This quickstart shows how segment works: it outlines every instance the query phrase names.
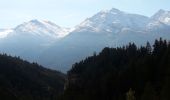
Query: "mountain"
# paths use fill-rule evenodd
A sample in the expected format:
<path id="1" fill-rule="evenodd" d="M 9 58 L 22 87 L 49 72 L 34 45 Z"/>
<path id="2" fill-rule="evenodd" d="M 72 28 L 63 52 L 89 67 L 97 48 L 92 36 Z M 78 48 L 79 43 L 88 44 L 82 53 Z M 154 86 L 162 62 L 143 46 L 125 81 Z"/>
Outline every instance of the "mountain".
<path id="1" fill-rule="evenodd" d="M 170 16 L 169 17 L 170 12 L 161 10 L 159 11 L 151 17 L 147 17 L 142 15 L 134 14 L 132 14 L 118 10 L 119 9 L 112 8 L 114 9 L 103 11 L 102 11 L 87 19 L 75 27 L 75 30 L 70 33 L 65 37 L 61 40 L 53 44 L 53 45 L 40 55 L 38 62 L 53 69 L 56 69 L 57 64 L 58 65 L 57 69 L 59 69 L 63 71 L 67 71 L 70 67 L 74 63 L 83 59 L 87 56 L 89 56 L 96 52 L 98 53 L 102 48 L 107 47 L 116 47 L 124 45 L 129 43 L 130 42 L 134 42 L 138 45 L 144 45 L 146 41 L 153 43 L 154 39 L 162 37 L 168 40 L 170 39 L 170 26 L 167 20 Z"/>
<path id="2" fill-rule="evenodd" d="M 153 43 L 154 40 L 161 37 L 168 40 L 170 39 L 170 11 L 160 10 L 150 17 L 145 16 L 137 14 L 133 14 L 118 10 L 118 9 L 113 8 L 110 10 L 105 10 L 99 12 L 93 16 L 88 18 L 78 25 L 72 29 L 66 28 L 61 27 L 49 21 L 45 21 L 33 20 L 24 23 L 12 29 L 0 29 L 0 51 L 5 52 L 12 55 L 20 56 L 24 59 L 31 61 L 36 61 L 41 64 L 49 68 L 56 69 L 66 72 L 70 69 L 72 64 L 83 59 L 87 56 L 91 55 L 95 52 L 97 53 L 105 47 L 116 47 L 128 44 L 130 42 L 135 42 L 139 46 L 144 45 L 146 41 Z"/>
<path id="3" fill-rule="evenodd" d="M 63 92 L 65 77 L 65 75 L 57 71 L 47 69 L 35 63 L 30 63 L 21 59 L 17 57 L 14 57 L 8 56 L 5 54 L 0 54 L 0 99 L 7 100 L 56 100 L 57 96 L 59 95 Z"/>
<path id="4" fill-rule="evenodd" d="M 18 26 L 14 29 L 18 35 L 19 32 L 20 34 L 27 33 L 37 36 L 49 38 L 61 38 L 65 36 L 69 33 L 69 29 L 67 28 L 62 28 L 59 26 L 58 26 L 55 24 L 49 21 L 45 21 L 31 20 L 31 21 L 24 23 Z"/>
<path id="5" fill-rule="evenodd" d="M 98 13 L 90 18 L 87 19 L 79 25 L 77 27 L 76 31 L 85 31 L 102 32 L 117 33 L 119 32 L 124 28 L 136 30 L 140 30 L 141 29 L 145 26 L 149 19 L 148 17 L 140 15 L 134 14 L 129 14 L 127 13 L 114 8 L 113 9 L 104 11 L 102 11 Z"/>
<path id="6" fill-rule="evenodd" d="M 107 47 L 102 50 L 99 54 L 95 54 L 79 62 L 74 64 L 72 68 L 68 72 L 68 78 L 66 84 L 66 88 L 63 95 L 60 100 L 70 100 L 71 97 L 74 100 L 157 100 L 155 99 L 162 100 L 169 100 L 170 98 L 169 92 L 170 92 L 170 64 L 170 44 L 168 41 L 160 39 L 161 40 L 155 40 L 154 45 L 155 46 L 151 46 L 148 42 L 146 46 L 138 47 L 134 44 L 135 43 L 124 46 L 116 48 L 109 48 Z"/>
<path id="7" fill-rule="evenodd" d="M 30 61 L 35 61 L 37 57 L 39 54 L 40 53 L 47 48 L 54 42 L 58 41 L 69 33 L 70 29 L 66 28 L 63 28 L 49 21 L 43 21 L 35 20 L 31 20 L 31 21 L 23 23 L 24 24 L 19 25 L 13 29 L 9 30 L 1 30 L 0 32 L 1 36 L 0 43 L 1 47 L 0 48 L 1 52 L 4 52 L 13 55 L 21 56 L 21 57 Z"/>
<path id="8" fill-rule="evenodd" d="M 149 29 L 150 27 L 150 29 L 157 28 L 163 28 L 170 25 L 170 11 L 166 11 L 161 9 L 159 11 L 152 16 L 151 17 L 149 22 L 146 27 Z"/>
<path id="9" fill-rule="evenodd" d="M 170 25 L 170 11 L 167 11 L 160 9 L 158 12 L 151 17 L 151 21 L 154 21 L 162 23 L 169 25 Z"/>

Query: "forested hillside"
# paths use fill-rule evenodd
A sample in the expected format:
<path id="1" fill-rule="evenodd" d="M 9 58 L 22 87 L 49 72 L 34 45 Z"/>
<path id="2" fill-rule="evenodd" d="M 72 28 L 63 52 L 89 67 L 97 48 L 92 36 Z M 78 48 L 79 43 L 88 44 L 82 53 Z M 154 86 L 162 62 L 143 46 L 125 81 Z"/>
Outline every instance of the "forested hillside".
<path id="1" fill-rule="evenodd" d="M 0 57 L 0 100 L 56 100 L 57 96 L 62 92 L 63 92 L 64 85 L 65 75 L 59 72 L 47 69 L 35 63 L 30 63 L 26 61 L 24 61 L 17 57 L 12 57 L 5 54 L 1 54 Z"/>
<path id="2" fill-rule="evenodd" d="M 155 41 L 154 45 L 152 46 L 148 43 L 144 46 L 138 47 L 133 43 L 123 47 L 114 48 L 110 48 L 106 47 L 99 54 L 95 54 L 92 56 L 85 59 L 78 63 L 75 63 L 72 68 L 68 73 L 68 77 L 66 85 L 64 94 L 59 98 L 62 100 L 170 100 L 170 94 L 169 96 L 170 90 L 170 44 L 168 41 L 161 39 Z"/>
<path id="3" fill-rule="evenodd" d="M 129 45 L 122 47 L 114 48 L 110 48 L 106 47 L 98 54 L 94 53 L 94 55 L 85 59 L 78 63 L 75 63 L 70 71 L 68 71 L 68 76 L 66 82 L 65 81 L 65 75 L 59 72 L 44 68 L 36 63 L 30 63 L 26 61 L 22 60 L 18 57 L 12 57 L 5 54 L 0 54 L 0 99 L 7 100 L 170 100 L 170 43 L 168 41 L 161 39 L 155 41 L 154 45 L 152 46 L 148 43 L 146 43 L 146 46 L 137 47 L 134 43 L 129 43 Z M 64 87 L 64 82 L 66 83 Z"/>

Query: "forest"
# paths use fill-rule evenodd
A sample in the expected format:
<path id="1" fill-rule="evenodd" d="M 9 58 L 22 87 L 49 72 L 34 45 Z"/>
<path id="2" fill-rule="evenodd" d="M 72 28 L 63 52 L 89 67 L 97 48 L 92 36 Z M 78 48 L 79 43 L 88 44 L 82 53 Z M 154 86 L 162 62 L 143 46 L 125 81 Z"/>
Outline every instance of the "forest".
<path id="1" fill-rule="evenodd" d="M 63 92 L 65 77 L 65 75 L 60 72 L 44 68 L 36 63 L 30 63 L 21 59 L 18 57 L 12 57 L 8 55 L 4 54 L 1 54 L 0 57 L 0 100 L 56 100 L 59 94 Z"/>
<path id="2" fill-rule="evenodd" d="M 68 71 L 67 76 L 60 72 L 45 68 L 40 65 L 23 60 L 18 57 L 12 57 L 6 54 L 0 54 L 0 99 L 5 100 L 170 100 L 170 42 L 160 38 L 159 40 L 155 40 L 154 44 L 152 46 L 148 41 L 145 46 L 138 46 L 134 43 L 130 43 L 125 46 L 114 48 L 105 47 L 100 53 L 95 53 L 91 56 L 79 62 L 74 64 L 70 70 Z"/>
<path id="3" fill-rule="evenodd" d="M 67 80 L 65 84 L 65 89 L 64 93 L 60 96 L 59 100 L 170 100 L 170 94 L 169 96 L 170 90 L 170 42 L 160 38 L 154 42 L 153 46 L 147 42 L 145 46 L 138 47 L 133 43 L 129 43 L 129 45 L 121 47 L 113 48 L 106 47 L 98 54 L 94 53 L 94 55 L 83 60 L 78 63 L 75 63 L 70 71 L 68 71 L 68 75 Z"/>

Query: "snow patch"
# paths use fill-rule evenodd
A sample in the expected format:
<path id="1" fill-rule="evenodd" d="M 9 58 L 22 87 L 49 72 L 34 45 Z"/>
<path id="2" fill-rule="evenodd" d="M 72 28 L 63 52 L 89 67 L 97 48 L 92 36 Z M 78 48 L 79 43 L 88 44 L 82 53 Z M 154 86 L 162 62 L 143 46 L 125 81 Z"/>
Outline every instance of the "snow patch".
<path id="1" fill-rule="evenodd" d="M 14 31 L 12 29 L 8 29 L 6 30 L 0 31 L 0 38 L 4 38 L 7 37 L 8 34 Z"/>
<path id="2" fill-rule="evenodd" d="M 164 22 L 169 23 L 170 22 L 170 18 L 168 17 L 166 17 L 164 21 Z"/>

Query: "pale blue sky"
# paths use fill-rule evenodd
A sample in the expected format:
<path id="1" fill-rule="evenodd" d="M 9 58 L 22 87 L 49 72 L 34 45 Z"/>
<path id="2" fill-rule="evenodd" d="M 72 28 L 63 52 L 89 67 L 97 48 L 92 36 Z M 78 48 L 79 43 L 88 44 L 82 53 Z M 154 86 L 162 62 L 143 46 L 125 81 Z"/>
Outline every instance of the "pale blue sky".
<path id="1" fill-rule="evenodd" d="M 81 22 L 88 17 L 90 17 L 100 11 L 103 10 L 114 8 L 116 8 L 127 12 L 141 14 L 148 16 L 152 15 L 160 9 L 170 10 L 170 0 L 0 0 L 0 28 L 12 28 L 16 26 L 17 25 L 30 20 L 33 19 L 45 20 L 49 20 L 57 24 L 58 25 L 66 27 L 73 27 Z"/>

